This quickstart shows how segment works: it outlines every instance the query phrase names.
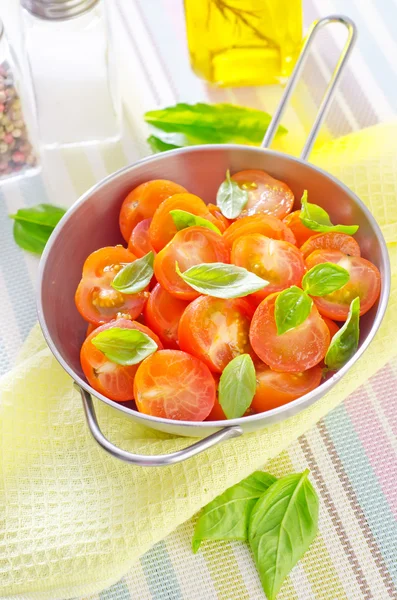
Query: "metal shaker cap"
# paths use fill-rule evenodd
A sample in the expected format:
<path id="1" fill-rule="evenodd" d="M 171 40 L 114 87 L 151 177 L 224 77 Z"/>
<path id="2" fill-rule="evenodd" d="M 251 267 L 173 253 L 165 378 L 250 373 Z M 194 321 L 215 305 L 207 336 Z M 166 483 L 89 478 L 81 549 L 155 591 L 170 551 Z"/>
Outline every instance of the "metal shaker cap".
<path id="1" fill-rule="evenodd" d="M 21 0 L 21 6 L 32 14 L 43 19 L 50 20 L 66 20 L 70 18 L 75 17 L 87 11 L 97 4 L 98 0 Z"/>

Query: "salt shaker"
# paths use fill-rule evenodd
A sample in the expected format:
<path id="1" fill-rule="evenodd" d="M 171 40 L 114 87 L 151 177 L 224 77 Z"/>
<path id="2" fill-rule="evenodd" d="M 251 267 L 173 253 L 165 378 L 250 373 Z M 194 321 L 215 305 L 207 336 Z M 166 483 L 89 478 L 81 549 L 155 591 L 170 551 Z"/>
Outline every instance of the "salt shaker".
<path id="1" fill-rule="evenodd" d="M 29 64 L 35 96 L 37 119 L 40 139 L 43 146 L 50 147 L 85 144 L 119 139 L 121 132 L 121 101 L 119 93 L 108 17 L 104 0 L 21 0 L 25 51 Z"/>
<path id="2" fill-rule="evenodd" d="M 12 49 L 7 40 L 2 22 L 0 20 L 0 178 L 30 174 L 35 174 L 38 170 L 38 156 L 34 146 L 34 122 L 31 99 L 26 83 L 21 74 L 20 66 Z"/>

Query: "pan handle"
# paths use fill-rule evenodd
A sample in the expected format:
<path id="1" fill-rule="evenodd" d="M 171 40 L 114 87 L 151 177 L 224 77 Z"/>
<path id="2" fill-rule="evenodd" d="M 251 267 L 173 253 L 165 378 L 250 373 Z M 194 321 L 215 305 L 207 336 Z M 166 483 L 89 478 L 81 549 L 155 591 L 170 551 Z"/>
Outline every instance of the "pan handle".
<path id="1" fill-rule="evenodd" d="M 107 452 L 114 457 L 131 464 L 142 466 L 155 466 L 153 467 L 165 466 L 179 463 L 200 453 L 223 441 L 242 435 L 243 432 L 241 427 L 237 426 L 226 427 L 204 438 L 181 450 L 169 454 L 159 455 L 143 455 L 133 454 L 118 447 L 109 441 L 103 434 L 98 423 L 91 395 L 75 383 L 76 389 L 80 392 L 87 421 L 91 434 L 98 444 Z"/>
<path id="2" fill-rule="evenodd" d="M 321 102 L 316 118 L 301 153 L 301 157 L 304 161 L 309 155 L 332 99 L 341 75 L 352 50 L 357 37 L 357 30 L 353 21 L 349 18 L 345 16 L 335 15 L 331 15 L 314 22 L 311 26 L 301 52 L 292 74 L 289 79 L 278 107 L 270 123 L 261 145 L 264 149 L 270 146 L 275 135 L 280 121 L 285 109 L 298 81 L 308 56 L 310 49 L 318 30 L 331 23 L 341 23 L 346 27 L 348 34 L 347 39 L 339 57 L 338 61 Z"/>

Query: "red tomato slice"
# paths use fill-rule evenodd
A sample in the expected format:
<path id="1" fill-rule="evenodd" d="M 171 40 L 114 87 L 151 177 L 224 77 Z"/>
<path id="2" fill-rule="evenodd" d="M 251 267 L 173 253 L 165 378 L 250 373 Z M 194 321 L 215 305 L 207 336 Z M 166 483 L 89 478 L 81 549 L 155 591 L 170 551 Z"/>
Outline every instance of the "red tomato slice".
<path id="1" fill-rule="evenodd" d="M 296 239 L 296 246 L 300 247 L 311 237 L 314 235 L 314 231 L 308 228 L 301 222 L 300 217 L 301 211 L 297 210 L 292 212 L 285 217 L 284 216 L 283 223 L 290 229 L 294 235 Z"/>
<path id="2" fill-rule="evenodd" d="M 333 232 L 326 233 L 321 233 L 312 236 L 302 245 L 300 249 L 305 259 L 314 251 L 319 249 L 338 250 L 350 256 L 361 256 L 360 248 L 356 240 L 351 236 L 343 233 Z"/>
<path id="3" fill-rule="evenodd" d="M 218 233 L 202 227 L 189 227 L 178 232 L 167 246 L 156 255 L 154 263 L 154 273 L 158 281 L 171 295 L 184 300 L 193 300 L 200 295 L 188 285 L 177 273 L 175 267 L 176 260 L 178 262 L 181 272 L 183 272 L 192 266 L 203 263 L 221 262 L 225 263 L 229 263 L 229 252 L 222 238 Z"/>
<path id="4" fill-rule="evenodd" d="M 151 219 L 145 219 L 137 224 L 132 231 L 130 239 L 128 245 L 128 250 L 134 254 L 139 258 L 144 256 L 151 251 L 155 252 L 150 242 L 149 235 L 149 230 Z"/>
<path id="5" fill-rule="evenodd" d="M 208 416 L 214 404 L 216 392 L 215 382 L 209 370 L 205 364 L 196 358 L 184 352 L 176 350 L 162 350 L 150 356 L 141 363 L 135 376 L 134 389 L 135 400 L 139 411 L 148 415 L 175 420 L 202 421 Z"/>
<path id="6" fill-rule="evenodd" d="M 101 332 L 116 327 L 126 329 L 136 329 L 150 336 L 157 344 L 160 350 L 162 345 L 158 337 L 148 328 L 134 321 L 123 319 L 119 319 L 95 329 L 85 340 L 82 346 L 80 356 L 83 371 L 89 383 L 94 389 L 112 400 L 121 402 L 133 399 L 134 395 L 133 387 L 134 377 L 139 365 L 123 366 L 112 362 L 98 349 L 92 343 L 92 339 Z"/>
<path id="7" fill-rule="evenodd" d="M 119 316 L 128 315 L 129 318 L 134 319 L 141 313 L 148 297 L 148 292 L 144 291 L 134 294 L 124 294 L 111 288 L 111 283 L 116 275 L 125 264 L 135 261 L 136 257 L 130 252 L 121 246 L 106 247 L 96 251 L 89 255 L 84 264 L 82 278 L 76 291 L 75 302 L 78 310 L 85 320 L 97 325 L 109 322 Z"/>
<path id="8" fill-rule="evenodd" d="M 253 349 L 262 361 L 276 371 L 291 372 L 301 372 L 315 366 L 324 358 L 330 342 L 330 332 L 314 304 L 308 318 L 300 325 L 282 335 L 278 335 L 274 315 L 274 307 L 277 294 L 273 294 L 261 302 L 254 314 L 250 329 L 250 340 Z"/>
<path id="9" fill-rule="evenodd" d="M 126 197 L 122 205 L 119 218 L 120 229 L 124 239 L 128 242 L 134 228 L 141 220 L 152 217 L 155 211 L 162 201 L 174 194 L 186 192 L 185 188 L 171 181 L 165 180 L 151 180 L 140 185 L 133 189 Z"/>
<path id="10" fill-rule="evenodd" d="M 251 407 L 256 413 L 264 412 L 288 403 L 305 395 L 320 385 L 322 377 L 322 367 L 316 366 L 299 373 L 285 372 L 278 372 L 271 369 L 263 363 L 256 367 L 257 388 Z"/>
<path id="11" fill-rule="evenodd" d="M 339 331 L 339 326 L 332 320 L 324 316 L 322 317 L 327 326 L 329 330 L 331 339 L 332 339 L 335 334 Z"/>
<path id="12" fill-rule="evenodd" d="M 346 269 L 350 275 L 350 280 L 340 289 L 332 293 L 322 297 L 312 297 L 320 313 L 325 316 L 338 321 L 346 321 L 348 314 L 350 305 L 353 299 L 359 296 L 360 300 L 360 315 L 365 314 L 374 305 L 380 294 L 381 277 L 379 271 L 376 266 L 369 261 L 363 258 L 355 256 L 348 256 L 338 250 L 316 250 L 309 255 L 306 260 L 307 269 L 309 269 L 318 264 L 326 262 L 334 263 Z"/>
<path id="13" fill-rule="evenodd" d="M 91 323 L 89 323 L 87 327 L 86 333 L 86 337 L 88 337 L 97 327 L 97 326 Z"/>
<path id="14" fill-rule="evenodd" d="M 232 179 L 238 183 L 242 188 L 247 190 L 249 198 L 246 206 L 240 215 L 243 217 L 249 215 L 260 213 L 268 214 L 277 217 L 281 219 L 291 211 L 294 201 L 294 196 L 287 184 L 272 177 L 264 171 L 260 170 L 244 170 L 233 175 Z"/>
<path id="15" fill-rule="evenodd" d="M 180 320 L 178 333 L 180 348 L 185 351 L 190 353 L 205 362 L 212 372 L 220 373 L 234 357 L 244 353 L 249 353 L 254 356 L 249 341 L 249 329 L 253 311 L 251 304 L 245 299 L 220 299 L 207 296 L 200 296 L 187 307 Z"/>
<path id="16" fill-rule="evenodd" d="M 158 335 L 165 346 L 174 349 L 179 349 L 178 334 L 178 326 L 181 317 L 189 302 L 176 298 L 170 294 L 158 283 L 152 291 L 144 310 L 145 319 L 148 326 Z"/>
<path id="17" fill-rule="evenodd" d="M 183 210 L 205 218 L 209 215 L 207 207 L 203 201 L 197 196 L 187 193 L 176 194 L 165 201 L 159 206 L 154 215 L 149 230 L 150 241 L 154 249 L 158 252 L 164 248 L 168 242 L 172 240 L 177 231 L 177 229 L 170 213 L 171 210 Z"/>
<path id="18" fill-rule="evenodd" d="M 305 264 L 300 250 L 293 245 L 285 241 L 272 239 L 259 234 L 253 234 L 238 238 L 233 245 L 231 255 L 231 262 L 238 266 L 243 267 L 270 282 L 266 287 L 250 295 L 254 299 L 260 301 L 271 294 L 282 290 L 294 285 L 300 286 L 302 278 L 305 272 Z"/>
<path id="19" fill-rule="evenodd" d="M 261 234 L 269 238 L 283 240 L 295 244 L 295 238 L 290 229 L 281 221 L 275 217 L 263 214 L 254 215 L 240 218 L 230 225 L 223 235 L 224 239 L 230 248 L 239 237 L 255 234 Z"/>
<path id="20" fill-rule="evenodd" d="M 208 211 L 214 220 L 212 221 L 218 228 L 222 234 L 229 227 L 232 222 L 223 215 L 220 210 L 218 206 L 210 203 L 207 206 Z"/>

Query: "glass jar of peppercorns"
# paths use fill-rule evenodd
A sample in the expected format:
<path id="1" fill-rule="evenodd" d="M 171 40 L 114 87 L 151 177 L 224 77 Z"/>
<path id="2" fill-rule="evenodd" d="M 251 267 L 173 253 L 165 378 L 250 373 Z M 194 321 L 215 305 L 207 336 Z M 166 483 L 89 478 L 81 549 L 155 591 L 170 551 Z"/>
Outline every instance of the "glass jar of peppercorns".
<path id="1" fill-rule="evenodd" d="M 2 22 L 0 20 L 0 179 L 7 177 L 34 174 L 38 171 L 38 155 L 33 143 L 33 116 L 31 99 L 28 94 L 28 90 L 24 87 L 20 69 L 16 58 L 7 40 Z"/>

